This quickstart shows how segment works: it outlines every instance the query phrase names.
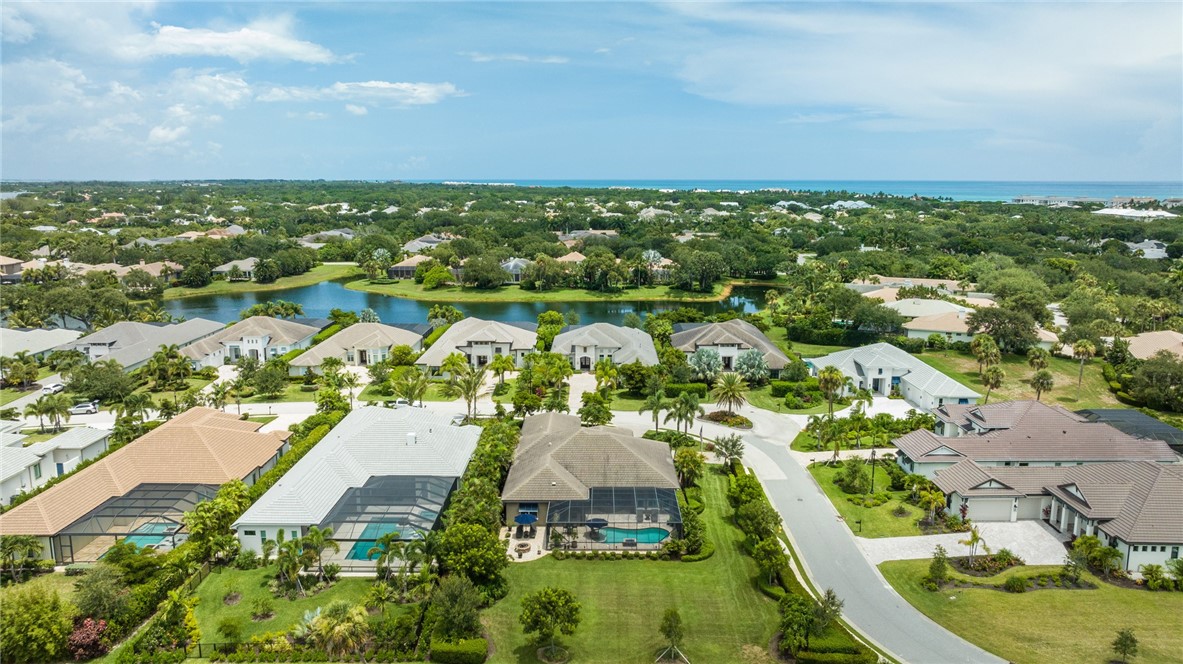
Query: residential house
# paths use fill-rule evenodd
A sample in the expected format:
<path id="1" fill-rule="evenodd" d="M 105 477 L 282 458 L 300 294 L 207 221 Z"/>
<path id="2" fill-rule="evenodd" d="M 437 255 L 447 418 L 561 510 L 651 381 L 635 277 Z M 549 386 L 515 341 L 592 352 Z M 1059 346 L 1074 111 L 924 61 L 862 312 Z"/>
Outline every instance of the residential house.
<path id="1" fill-rule="evenodd" d="M 57 347 L 77 339 L 81 334 L 79 330 L 57 329 L 16 329 L 4 327 L 0 329 L 0 354 L 6 357 L 11 357 L 22 351 L 28 353 L 39 360 L 44 360 L 47 355 Z"/>
<path id="2" fill-rule="evenodd" d="M 436 527 L 448 499 L 465 470 L 480 437 L 480 426 L 455 426 L 450 415 L 417 408 L 386 408 L 370 406 L 353 410 L 232 525 L 243 548 L 259 552 L 264 542 L 283 530 L 291 539 L 304 535 L 311 526 L 330 528 L 341 549 L 329 562 L 345 565 L 373 565 L 367 552 L 381 536 L 396 531 L 400 540 L 420 539 Z"/>
<path id="3" fill-rule="evenodd" d="M 915 298 L 907 298 L 882 305 L 895 311 L 905 318 L 915 318 L 950 313 L 971 314 L 975 309 L 942 300 L 938 300 Z"/>
<path id="4" fill-rule="evenodd" d="M 1183 333 L 1171 330 L 1163 330 L 1161 331 L 1146 332 L 1126 338 L 1129 345 L 1129 352 L 1136 358 L 1142 360 L 1150 359 L 1159 352 L 1165 351 L 1183 359 Z"/>
<path id="5" fill-rule="evenodd" d="M 568 233 L 555 232 L 558 237 L 559 242 L 570 248 L 580 241 L 590 238 L 600 238 L 609 239 L 619 237 L 618 231 L 614 230 L 576 230 Z"/>
<path id="6" fill-rule="evenodd" d="M 423 254 L 417 254 L 409 257 L 387 268 L 387 277 L 393 279 L 409 279 L 414 278 L 418 266 L 432 259 L 428 256 Z"/>
<path id="7" fill-rule="evenodd" d="M 186 539 L 182 516 L 202 501 L 212 499 L 221 485 L 235 478 L 251 485 L 287 451 L 289 432 L 258 433 L 262 423 L 243 420 L 236 415 L 201 407 L 193 408 L 73 474 L 47 490 L 0 515 L 0 535 L 32 535 L 42 541 L 42 557 L 63 564 L 97 561 L 115 542 L 131 538 L 140 546 L 166 550 Z"/>
<path id="8" fill-rule="evenodd" d="M 925 339 L 934 334 L 940 335 L 947 343 L 964 342 L 970 342 L 973 336 L 966 321 L 967 314 L 959 311 L 952 311 L 930 315 L 919 316 L 903 324 L 908 338 Z"/>
<path id="9" fill-rule="evenodd" d="M 6 283 L 19 281 L 22 268 L 23 260 L 0 255 L 0 282 Z"/>
<path id="10" fill-rule="evenodd" d="M 967 283 L 963 289 L 960 281 L 949 279 L 886 276 L 875 274 L 862 281 L 863 284 L 873 284 L 898 288 L 903 287 L 926 287 L 933 288 L 953 294 L 964 294 L 975 289 L 977 284 Z"/>
<path id="11" fill-rule="evenodd" d="M 804 360 L 815 377 L 822 368 L 836 366 L 852 383 L 842 391 L 849 393 L 859 389 L 867 389 L 877 396 L 890 396 L 895 390 L 911 404 L 925 411 L 931 411 L 945 404 L 975 404 L 981 395 L 949 377 L 908 353 L 888 343 L 877 343 L 866 346 L 837 352 L 822 357 Z"/>
<path id="12" fill-rule="evenodd" d="M 536 524 L 547 529 L 544 546 L 553 545 L 555 531 L 566 546 L 577 548 L 658 549 L 667 538 L 680 536 L 682 521 L 676 494 L 679 484 L 668 444 L 638 438 L 625 428 L 606 426 L 582 427 L 578 416 L 552 412 L 526 418 L 502 495 L 507 524 L 536 517 Z"/>
<path id="13" fill-rule="evenodd" d="M 638 361 L 647 366 L 657 365 L 659 361 L 652 338 L 642 330 L 600 322 L 591 324 L 567 327 L 553 339 L 551 352 L 567 356 L 576 371 L 591 371 L 599 360 L 610 359 L 618 366 Z"/>
<path id="14" fill-rule="evenodd" d="M 578 264 L 583 262 L 586 258 L 583 254 L 573 251 L 557 258 L 556 261 L 569 264 Z"/>
<path id="15" fill-rule="evenodd" d="M 318 373 L 325 358 L 334 357 L 341 359 L 346 365 L 363 367 L 385 361 L 393 347 L 403 345 L 408 346 L 417 352 L 421 349 L 423 337 L 431 331 L 430 324 L 399 326 L 380 323 L 355 323 L 296 357 L 290 363 L 291 375 L 302 375 L 310 370 Z"/>
<path id="16" fill-rule="evenodd" d="M 107 450 L 111 431 L 87 426 L 77 426 L 66 430 L 62 433 L 48 440 L 28 445 L 24 449 L 39 455 L 48 462 L 51 477 L 57 477 L 73 471 L 81 462 L 96 458 Z"/>
<path id="17" fill-rule="evenodd" d="M 225 263 L 214 268 L 211 272 L 214 276 L 219 276 L 229 278 L 232 270 L 236 267 L 238 268 L 238 276 L 233 280 L 247 281 L 251 281 L 254 277 L 253 273 L 260 259 L 253 257 L 243 258 Z"/>
<path id="18" fill-rule="evenodd" d="M 917 430 L 892 441 L 898 449 L 897 462 L 905 471 L 931 478 L 938 472 L 968 458 L 981 466 L 1056 467 L 1118 461 L 1149 461 L 1175 464 L 1179 459 L 1164 441 L 1139 439 L 1104 423 L 1093 422 L 1062 407 L 1027 400 L 979 405 L 948 405 L 934 409 L 931 413 L 938 419 L 934 431 Z"/>
<path id="19" fill-rule="evenodd" d="M 483 367 L 498 355 L 511 355 L 518 366 L 525 355 L 535 351 L 537 340 L 537 323 L 489 321 L 477 318 L 465 318 L 452 325 L 417 359 L 416 364 L 429 370 L 438 370 L 446 357 L 455 352 L 462 353 L 473 367 Z"/>
<path id="20" fill-rule="evenodd" d="M 195 318 L 179 323 L 161 323 L 119 322 L 94 333 L 56 347 L 55 350 L 75 350 L 83 352 L 90 361 L 113 359 L 123 367 L 126 373 L 142 368 L 160 347 L 176 345 L 183 350 L 191 345 L 216 333 L 224 328 L 222 323 L 199 318 Z"/>
<path id="21" fill-rule="evenodd" d="M 430 234 L 419 237 L 412 240 L 403 245 L 403 250 L 409 253 L 421 253 L 429 251 L 439 246 L 456 238 L 454 236 L 444 233 L 438 234 Z"/>
<path id="22" fill-rule="evenodd" d="M 531 266 L 533 262 L 529 260 L 521 258 L 511 258 L 501 263 L 501 268 L 510 275 L 507 283 L 512 283 L 516 284 L 521 282 L 523 274 L 527 268 Z"/>
<path id="23" fill-rule="evenodd" d="M 254 316 L 236 323 L 181 349 L 181 353 L 198 369 L 209 366 L 215 367 L 235 362 L 241 357 L 251 357 L 262 362 L 281 356 L 293 350 L 307 348 L 312 345 L 312 338 L 323 328 L 316 325 L 264 316 Z"/>
<path id="24" fill-rule="evenodd" d="M 722 360 L 724 372 L 734 370 L 736 359 L 747 350 L 755 349 L 762 353 L 773 378 L 779 377 L 780 373 L 790 362 L 784 352 L 778 347 L 762 332 L 749 322 L 738 318 L 718 323 L 683 323 L 674 325 L 674 332 L 671 338 L 671 345 L 685 353 L 688 357 L 701 348 L 709 348 L 718 352 Z"/>
<path id="25" fill-rule="evenodd" d="M 0 439 L 0 499 L 7 506 L 16 496 L 41 486 L 52 477 L 52 461 L 24 447 L 22 442 L 25 436 L 19 434 L 5 433 Z"/>

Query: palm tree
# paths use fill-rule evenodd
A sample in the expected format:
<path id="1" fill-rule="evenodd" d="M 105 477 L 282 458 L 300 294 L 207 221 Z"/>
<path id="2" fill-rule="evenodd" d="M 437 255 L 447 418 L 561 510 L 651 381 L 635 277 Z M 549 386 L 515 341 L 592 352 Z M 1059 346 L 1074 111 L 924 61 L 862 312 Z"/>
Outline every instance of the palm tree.
<path id="1" fill-rule="evenodd" d="M 64 394 L 53 394 L 41 398 L 46 400 L 46 414 L 50 419 L 53 424 L 55 432 L 60 430 L 63 421 L 69 422 L 70 416 L 70 409 L 72 406 L 72 400 Z"/>
<path id="2" fill-rule="evenodd" d="M 853 396 L 854 410 L 850 418 L 856 426 L 855 432 L 856 447 L 861 449 L 861 434 L 862 424 L 867 420 L 866 413 L 867 409 L 873 404 L 873 394 L 869 389 L 863 388 L 859 388 Z"/>
<path id="3" fill-rule="evenodd" d="M 1051 372 L 1045 369 L 1035 372 L 1030 381 L 1031 387 L 1036 390 L 1036 396 L 1038 402 L 1042 393 L 1052 390 L 1054 386 L 1054 378 Z"/>
<path id="4" fill-rule="evenodd" d="M 318 578 L 325 579 L 323 564 L 323 553 L 327 548 L 336 553 L 340 552 L 340 544 L 332 539 L 332 529 L 315 526 L 310 526 L 307 534 L 303 538 L 303 551 L 310 552 L 317 565 Z"/>
<path id="5" fill-rule="evenodd" d="M 1050 354 L 1046 349 L 1036 346 L 1028 350 L 1027 357 L 1027 363 L 1032 369 L 1039 370 L 1045 369 L 1049 366 L 1050 360 Z"/>
<path id="6" fill-rule="evenodd" d="M 1092 342 L 1086 339 L 1077 340 L 1073 345 L 1073 358 L 1079 360 L 1080 364 L 1079 368 L 1078 381 L 1076 400 L 1079 401 L 1082 382 L 1084 365 L 1086 361 L 1094 356 L 1096 352 L 1096 347 Z"/>
<path id="7" fill-rule="evenodd" d="M 348 390 L 350 402 L 350 410 L 352 410 L 354 405 L 354 391 L 360 384 L 358 376 L 354 373 L 350 371 L 346 371 L 342 376 L 340 381 L 341 387 Z"/>
<path id="8" fill-rule="evenodd" d="M 380 577 L 385 581 L 389 582 L 391 571 L 391 563 L 400 558 L 399 548 L 403 547 L 403 543 L 399 541 L 400 533 L 395 530 L 381 535 L 367 552 L 367 559 L 376 559 L 376 568 Z"/>
<path id="9" fill-rule="evenodd" d="M 286 541 L 282 541 L 282 536 L 280 536 L 276 558 L 277 565 L 281 579 L 293 583 L 301 596 L 306 596 L 299 577 L 299 572 L 306 565 L 307 559 L 303 546 L 303 542 L 299 538 Z"/>
<path id="10" fill-rule="evenodd" d="M 36 416 L 39 418 L 39 429 L 43 434 L 45 430 L 44 425 L 44 416 L 49 415 L 50 401 L 46 398 L 50 395 L 43 395 L 33 402 L 26 405 L 22 415 L 27 417 Z"/>
<path id="11" fill-rule="evenodd" d="M 410 403 L 414 403 L 417 399 L 422 407 L 423 399 L 432 382 L 426 372 L 416 369 L 404 372 L 398 379 L 393 380 L 391 385 L 396 395 L 405 399 Z"/>
<path id="12" fill-rule="evenodd" d="M 711 397 L 720 405 L 724 406 L 729 414 L 733 414 L 746 403 L 745 394 L 748 388 L 746 381 L 736 372 L 726 372 L 719 376 L 711 392 Z"/>
<path id="13" fill-rule="evenodd" d="M 504 374 L 516 370 L 516 365 L 512 356 L 503 354 L 501 355 L 496 355 L 489 364 L 488 367 L 498 378 L 500 384 L 504 384 Z"/>
<path id="14" fill-rule="evenodd" d="M 668 408 L 671 402 L 666 399 L 666 394 L 664 389 L 659 389 L 649 394 L 638 410 L 638 414 L 643 414 L 652 410 L 655 430 L 660 431 L 660 413 Z"/>
<path id="15" fill-rule="evenodd" d="M 970 343 L 970 350 L 977 360 L 979 367 L 979 376 L 981 376 L 988 355 L 992 352 L 991 349 L 997 349 L 997 345 L 993 338 L 986 334 L 977 334 L 972 339 Z"/>
<path id="16" fill-rule="evenodd" d="M 327 653 L 331 659 L 343 659 L 347 656 L 363 651 L 367 644 L 369 632 L 368 621 L 364 608 L 343 600 L 338 600 L 329 604 L 321 614 L 312 623 L 311 637 L 317 647 Z"/>
<path id="17" fill-rule="evenodd" d="M 440 372 L 449 374 L 450 377 L 454 377 L 469 366 L 469 362 L 464 355 L 458 352 L 453 352 L 446 357 L 442 362 L 440 368 Z"/>
<path id="18" fill-rule="evenodd" d="M 597 387 L 597 391 L 602 393 L 606 390 L 615 389 L 619 384 L 619 371 L 611 357 L 606 357 L 596 362 L 594 369 Z"/>
<path id="19" fill-rule="evenodd" d="M 700 405 L 699 398 L 691 392 L 684 391 L 673 400 L 664 422 L 673 420 L 678 424 L 685 424 L 685 433 L 689 435 L 690 428 L 696 416 L 705 415 L 705 411 Z"/>
<path id="20" fill-rule="evenodd" d="M 232 392 L 232 385 L 226 382 L 220 382 L 211 385 L 208 398 L 210 406 L 219 410 L 223 410 L 226 403 Z"/>
<path id="21" fill-rule="evenodd" d="M 149 394 L 140 392 L 128 395 L 122 401 L 123 406 L 128 414 L 137 416 L 141 424 L 148 419 L 149 412 L 154 404 Z"/>
<path id="22" fill-rule="evenodd" d="M 6 535 L 0 537 L 0 560 L 9 561 L 9 568 L 13 576 L 13 584 L 18 583 L 23 576 L 24 565 L 27 560 L 42 555 L 42 545 L 38 537 L 29 535 Z"/>
<path id="23" fill-rule="evenodd" d="M 980 544 L 987 553 L 990 553 L 984 542 L 984 540 L 981 536 L 977 526 L 973 525 L 970 530 L 967 539 L 959 540 L 959 543 L 970 547 L 969 560 L 970 567 L 972 567 L 977 548 Z"/>
<path id="24" fill-rule="evenodd" d="M 481 389 L 483 385 L 487 369 L 483 366 L 475 370 L 467 367 L 461 374 L 457 382 L 457 387 L 460 394 L 464 399 L 466 403 L 466 411 L 470 419 L 475 416 L 475 402 L 479 397 Z"/>
<path id="25" fill-rule="evenodd" d="M 920 502 L 922 506 L 929 509 L 929 524 L 934 523 L 936 510 L 945 504 L 945 497 L 943 493 L 937 489 L 933 489 L 920 491 Z"/>
<path id="26" fill-rule="evenodd" d="M 1000 366 L 991 366 L 986 369 L 982 379 L 982 384 L 987 388 L 984 403 L 988 404 L 991 391 L 1001 387 L 1005 378 L 1005 373 Z"/>
<path id="27" fill-rule="evenodd" d="M 837 367 L 831 366 L 827 366 L 820 370 L 817 375 L 819 388 L 826 397 L 828 404 L 828 413 L 831 420 L 833 419 L 833 404 L 837 397 L 839 392 L 843 387 L 846 382 L 846 377 Z"/>

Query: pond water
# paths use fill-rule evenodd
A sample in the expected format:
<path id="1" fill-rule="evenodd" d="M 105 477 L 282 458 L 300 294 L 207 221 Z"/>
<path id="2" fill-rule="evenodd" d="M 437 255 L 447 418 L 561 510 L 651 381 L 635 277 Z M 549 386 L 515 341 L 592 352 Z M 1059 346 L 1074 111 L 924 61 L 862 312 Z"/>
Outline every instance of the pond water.
<path id="1" fill-rule="evenodd" d="M 241 311 L 257 303 L 273 300 L 284 300 L 301 304 L 307 317 L 326 317 L 332 308 L 357 311 L 367 308 L 375 310 L 384 323 L 415 323 L 426 322 L 428 311 L 434 303 L 344 289 L 344 281 L 327 281 L 308 286 L 263 292 L 241 293 L 191 297 L 163 302 L 163 307 L 171 314 L 191 319 L 200 317 L 221 322 L 238 320 Z M 608 322 L 619 324 L 623 316 L 630 311 L 642 315 L 684 307 L 697 309 L 709 314 L 732 310 L 750 313 L 764 307 L 766 287 L 736 287 L 727 299 L 716 302 L 632 301 L 534 302 L 455 302 L 456 307 L 469 316 L 490 320 L 511 321 L 534 321 L 540 313 L 549 309 L 563 312 L 574 311 L 579 315 L 581 323 Z"/>

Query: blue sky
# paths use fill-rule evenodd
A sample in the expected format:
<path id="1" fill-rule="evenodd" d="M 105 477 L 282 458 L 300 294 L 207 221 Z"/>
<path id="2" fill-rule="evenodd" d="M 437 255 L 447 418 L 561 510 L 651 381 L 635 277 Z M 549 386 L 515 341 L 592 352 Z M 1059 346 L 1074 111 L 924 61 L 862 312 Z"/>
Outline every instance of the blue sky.
<path id="1" fill-rule="evenodd" d="M 3 7 L 1 176 L 7 179 L 347 178 L 378 179 L 854 179 L 1183 180 L 1183 3 L 764 4 L 639 3 L 26 3 L 5 1 Z"/>

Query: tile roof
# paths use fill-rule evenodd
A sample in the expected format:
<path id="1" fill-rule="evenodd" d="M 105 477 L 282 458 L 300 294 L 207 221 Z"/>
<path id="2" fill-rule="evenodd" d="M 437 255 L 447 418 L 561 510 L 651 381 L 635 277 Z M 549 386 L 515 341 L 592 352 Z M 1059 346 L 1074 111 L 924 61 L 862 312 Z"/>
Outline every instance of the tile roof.
<path id="1" fill-rule="evenodd" d="M 584 261 L 586 258 L 583 254 L 573 251 L 557 258 L 556 261 L 560 262 L 577 263 Z"/>
<path id="2" fill-rule="evenodd" d="M 290 362 L 291 366 L 301 366 L 314 367 L 319 366 L 327 357 L 338 357 L 344 360 L 347 350 L 362 349 L 388 348 L 399 345 L 414 346 L 422 341 L 423 336 L 402 328 L 380 323 L 355 323 L 302 353 Z"/>
<path id="3" fill-rule="evenodd" d="M 600 322 L 586 325 L 570 326 L 554 338 L 552 345 L 552 352 L 564 355 L 571 355 L 575 346 L 596 346 L 601 349 L 606 348 L 621 349 L 614 354 L 616 364 L 625 364 L 638 361 L 645 365 L 658 365 L 658 356 L 652 339 L 648 334 L 641 330 Z"/>
<path id="4" fill-rule="evenodd" d="M 0 329 L 0 355 L 10 357 L 21 351 L 37 354 L 74 340 L 81 336 L 81 332 L 76 330 L 58 329 L 40 329 L 20 330 L 5 327 Z"/>
<path id="5" fill-rule="evenodd" d="M 417 359 L 416 364 L 431 367 L 439 367 L 447 356 L 473 341 L 488 342 L 509 343 L 511 350 L 527 350 L 535 347 L 537 340 L 536 326 L 529 324 L 520 325 L 498 321 L 492 321 L 476 318 L 464 318 L 450 327 Z"/>
<path id="6" fill-rule="evenodd" d="M 217 274 L 228 273 L 233 267 L 237 266 L 241 271 L 248 272 L 252 272 L 258 264 L 259 259 L 254 257 L 250 257 L 228 262 L 213 268 L 212 273 Z"/>
<path id="7" fill-rule="evenodd" d="M 577 416 L 552 412 L 525 418 L 521 438 L 501 496 L 504 501 L 587 500 L 593 487 L 655 487 L 676 489 L 679 485 L 669 446 L 661 442 L 637 438 L 625 429 L 608 426 L 582 427 Z"/>
<path id="8" fill-rule="evenodd" d="M 1130 337 L 1126 340 L 1129 344 L 1130 353 L 1136 358 L 1144 360 L 1152 357 L 1159 352 L 1164 350 L 1183 358 L 1183 333 L 1170 330 L 1163 331 L 1147 332 Z"/>
<path id="9" fill-rule="evenodd" d="M 22 473 L 27 468 L 40 462 L 41 456 L 28 448 L 20 446 L 19 440 L 13 441 L 15 445 L 6 444 L 0 447 L 0 478 L 6 479 Z M 8 497 L 1 497 L 6 503 Z"/>
<path id="10" fill-rule="evenodd" d="M 257 433 L 262 423 L 241 420 L 238 416 L 199 406 L 189 410 L 69 477 L 60 483 L 0 516 L 0 534 L 54 535 L 111 498 L 121 496 L 144 483 L 164 483 L 220 485 L 230 480 L 244 478 L 276 456 L 290 432 Z"/>
<path id="11" fill-rule="evenodd" d="M 949 312 L 931 315 L 919 316 L 903 324 L 904 329 L 921 332 L 936 332 L 941 333 L 945 332 L 967 334 L 969 331 L 969 327 L 965 320 L 967 314 L 957 311 Z"/>
<path id="12" fill-rule="evenodd" d="M 316 334 L 322 328 L 293 321 L 264 316 L 252 316 L 180 350 L 184 356 L 196 360 L 211 354 L 222 348 L 224 344 L 240 340 L 245 337 L 266 336 L 270 338 L 270 345 L 291 345 Z"/>
<path id="13" fill-rule="evenodd" d="M 193 342 L 215 333 L 225 326 L 221 323 L 199 318 L 195 318 L 179 323 L 170 324 L 127 322 L 119 322 L 94 333 L 57 347 L 57 350 L 82 350 L 89 345 L 109 345 L 112 349 L 101 359 L 114 359 L 126 368 L 147 361 L 162 345 L 178 345 L 184 350 Z"/>
<path id="14" fill-rule="evenodd" d="M 738 318 L 718 323 L 686 324 L 675 326 L 675 331 L 671 338 L 671 345 L 687 353 L 692 353 L 700 347 L 708 347 L 731 344 L 737 345 L 741 349 L 755 349 L 762 352 L 769 368 L 775 370 L 784 369 L 789 363 L 788 357 L 763 332 L 747 321 Z"/>
<path id="15" fill-rule="evenodd" d="M 820 369 L 826 366 L 835 366 L 846 375 L 854 378 L 865 377 L 863 367 L 889 367 L 895 370 L 906 370 L 900 378 L 928 394 L 948 398 L 977 398 L 981 395 L 904 351 L 888 343 L 877 343 L 869 345 L 837 352 L 822 357 L 805 360 L 811 365 Z"/>
<path id="16" fill-rule="evenodd" d="M 411 407 L 393 409 L 371 406 L 354 409 L 239 518 L 236 524 L 320 524 L 348 489 L 364 486 L 371 477 L 390 476 L 443 477 L 456 478 L 462 476 L 479 439 L 481 428 L 473 425 L 454 426 L 451 415 Z"/>
<path id="17" fill-rule="evenodd" d="M 907 298 L 883 304 L 883 306 L 893 310 L 907 318 L 915 318 L 923 316 L 931 316 L 946 313 L 960 313 L 967 314 L 973 312 L 972 308 L 966 307 L 943 300 L 937 300 L 917 298 Z"/>
<path id="18" fill-rule="evenodd" d="M 44 454 L 57 449 L 65 449 L 76 450 L 83 449 L 110 436 L 113 432 L 103 429 L 99 429 L 84 425 L 71 428 L 60 434 L 48 440 L 31 445 L 27 448 L 37 454 Z"/>

